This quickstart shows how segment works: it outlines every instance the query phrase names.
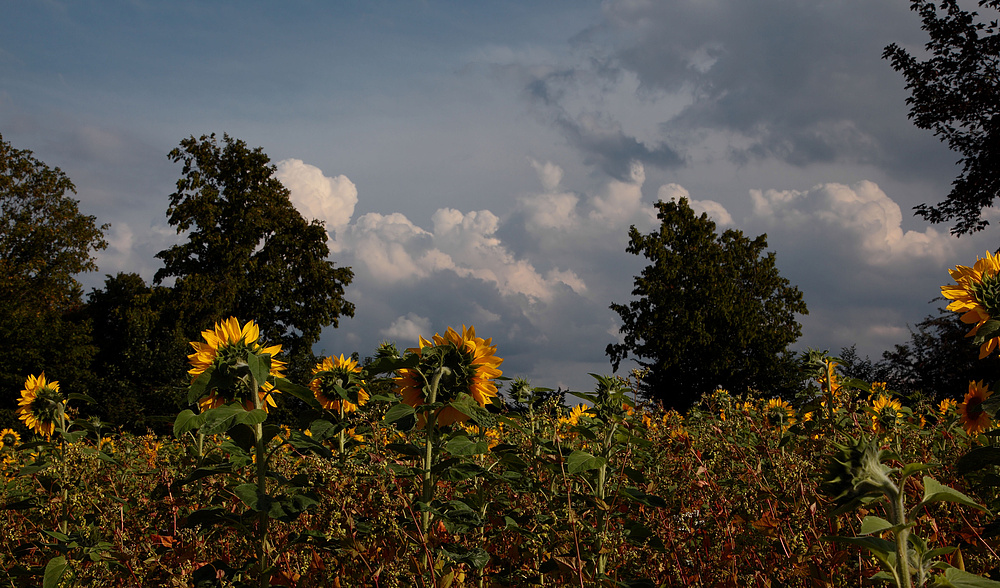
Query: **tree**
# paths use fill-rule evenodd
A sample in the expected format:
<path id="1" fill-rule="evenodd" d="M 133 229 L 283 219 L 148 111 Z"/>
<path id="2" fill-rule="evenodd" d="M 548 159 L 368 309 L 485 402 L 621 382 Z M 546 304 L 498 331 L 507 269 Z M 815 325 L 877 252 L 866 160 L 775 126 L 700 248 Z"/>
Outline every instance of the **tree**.
<path id="1" fill-rule="evenodd" d="M 155 421 L 156 417 L 170 417 L 168 423 L 186 405 L 187 355 L 190 349 L 172 311 L 170 289 L 165 287 L 149 287 L 137 273 L 120 273 L 115 276 L 107 276 L 104 288 L 92 290 L 88 296 L 86 315 L 93 324 L 94 342 L 98 350 L 93 363 L 95 383 L 90 393 L 96 400 L 100 418 L 141 433 L 164 423 Z"/>
<path id="2" fill-rule="evenodd" d="M 281 344 L 292 360 L 303 366 L 311 361 L 311 347 L 327 324 L 336 327 L 340 316 L 354 316 L 354 305 L 344 299 L 344 289 L 354 277 L 350 268 L 337 268 L 328 258 L 327 231 L 319 220 L 307 222 L 291 203 L 288 190 L 273 175 L 276 169 L 261 148 L 250 150 L 244 142 L 224 135 L 221 145 L 214 135 L 186 138 L 168 155 L 172 161 L 183 163 L 182 176 L 177 182 L 167 213 L 169 222 L 180 233 L 187 231 L 187 242 L 157 253 L 165 265 L 153 276 L 156 285 L 171 277 L 177 278 L 173 287 L 179 322 L 193 341 L 200 331 L 229 316 L 258 321 L 264 341 Z"/>
<path id="3" fill-rule="evenodd" d="M 1000 357 L 993 355 L 979 360 L 979 347 L 972 344 L 971 339 L 966 337 L 970 326 L 962 322 L 960 314 L 939 307 L 936 315 L 929 315 L 912 329 L 909 343 L 895 346 L 895 350 L 883 352 L 883 361 L 893 369 L 889 387 L 896 385 L 898 390 L 913 393 L 919 392 L 928 399 L 960 398 L 967 392 L 970 380 L 993 382 L 1000 371 Z"/>
<path id="4" fill-rule="evenodd" d="M 652 261 L 635 279 L 632 295 L 638 298 L 626 305 L 612 304 L 610 308 L 621 315 L 623 342 L 606 346 L 616 372 L 622 360 L 632 354 L 641 366 L 651 369 L 643 384 L 643 393 L 679 410 L 689 408 L 704 393 L 721 386 L 732 392 L 755 390 L 768 393 L 787 392 L 798 383 L 796 362 L 786 348 L 802 334 L 794 315 L 808 313 L 801 292 L 778 274 L 774 253 L 765 253 L 766 234 L 750 240 L 737 230 L 727 230 L 719 237 L 714 224 L 705 213 L 697 217 L 684 198 L 676 202 L 657 202 L 660 230 L 643 235 L 633 225 L 627 252 L 643 256 Z"/>
<path id="5" fill-rule="evenodd" d="M 943 0 L 937 4 L 924 0 L 911 0 L 911 9 L 919 13 L 930 39 L 925 47 L 931 57 L 920 61 L 898 45 L 892 44 L 885 48 L 883 58 L 890 60 L 893 68 L 903 73 L 910 96 L 906 101 L 910 108 L 909 116 L 918 128 L 931 130 L 953 150 L 959 153 L 962 170 L 944 201 L 932 206 L 922 204 L 916 207 L 916 213 L 933 223 L 956 221 L 951 232 L 960 236 L 984 229 L 989 222 L 981 218 L 983 209 L 992 205 L 1000 190 L 1000 81 L 997 74 L 1000 57 L 1000 39 L 996 20 L 985 24 L 976 13 L 962 10 L 956 0 Z M 980 0 L 980 7 L 1000 8 L 1000 0 Z"/>
<path id="6" fill-rule="evenodd" d="M 98 269 L 92 253 L 108 246 L 102 235 L 109 225 L 96 226 L 95 217 L 81 214 L 77 201 L 67 194 L 76 192 L 73 183 L 59 168 L 51 168 L 34 157 L 30 150 L 15 149 L 0 136 L 0 334 L 6 350 L 0 356 L 0 386 L 15 397 L 28 374 L 36 375 L 44 370 L 50 379 L 61 380 L 64 387 L 83 391 L 89 371 L 89 362 L 94 350 L 90 342 L 90 327 L 80 312 L 82 306 L 82 289 L 74 275 Z"/>

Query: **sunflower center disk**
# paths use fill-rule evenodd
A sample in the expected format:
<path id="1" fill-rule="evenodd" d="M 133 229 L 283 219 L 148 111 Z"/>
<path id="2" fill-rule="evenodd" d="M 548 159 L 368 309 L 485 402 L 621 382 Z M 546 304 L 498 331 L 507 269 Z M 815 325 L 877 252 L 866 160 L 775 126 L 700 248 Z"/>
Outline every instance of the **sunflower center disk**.
<path id="1" fill-rule="evenodd" d="M 1000 274 L 992 274 L 988 275 L 984 274 L 980 282 L 971 284 L 971 288 L 973 295 L 978 303 L 984 308 L 991 317 L 1000 317 Z"/>

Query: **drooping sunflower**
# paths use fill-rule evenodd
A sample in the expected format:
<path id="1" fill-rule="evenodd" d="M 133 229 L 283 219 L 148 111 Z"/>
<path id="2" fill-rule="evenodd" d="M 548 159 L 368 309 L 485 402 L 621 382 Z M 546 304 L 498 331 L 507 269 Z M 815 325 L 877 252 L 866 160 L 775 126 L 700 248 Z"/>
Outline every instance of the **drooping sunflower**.
<path id="1" fill-rule="evenodd" d="M 195 352 L 187 357 L 192 367 L 188 372 L 192 382 L 210 368 L 229 370 L 239 362 L 245 362 L 249 354 L 270 354 L 270 376 L 283 377 L 286 363 L 273 357 L 281 351 L 281 345 L 265 347 L 259 343 L 259 329 L 255 322 L 251 320 L 241 327 L 235 316 L 215 324 L 215 328 L 201 332 L 205 342 L 190 342 Z M 256 405 L 247 386 L 238 384 L 225 391 L 215 388 L 197 402 L 203 411 L 239 400 L 247 410 L 252 410 Z M 258 393 L 263 408 L 266 412 L 269 406 L 276 406 L 271 393 L 274 389 L 270 383 L 261 383 Z"/>
<path id="2" fill-rule="evenodd" d="M 463 324 L 461 335 L 449 326 L 444 336 L 435 333 L 431 342 L 419 337 L 419 347 L 406 350 L 421 357 L 417 368 L 402 368 L 395 379 L 397 392 L 402 395 L 403 402 L 413 407 L 421 406 L 426 403 L 425 388 L 429 388 L 431 375 L 439 368 L 435 362 L 440 362 L 447 370 L 440 380 L 436 402 L 452 402 L 463 392 L 470 395 L 481 407 L 491 403 L 498 393 L 494 379 L 503 373 L 497 367 L 504 361 L 495 355 L 496 346 L 492 345 L 492 340 L 476 337 L 474 327 L 466 328 Z M 451 406 L 446 406 L 437 414 L 437 424 L 445 426 L 458 422 L 465 422 L 470 417 Z M 437 354 L 425 353 L 435 347 Z"/>
<path id="3" fill-rule="evenodd" d="M 60 411 L 65 409 L 65 400 L 59 389 L 59 383 L 56 381 L 46 382 L 44 371 L 39 377 L 29 375 L 25 383 L 25 387 L 18 402 L 19 406 L 16 412 L 18 418 L 24 422 L 27 428 L 50 439 L 55 429 L 56 422 Z"/>
<path id="4" fill-rule="evenodd" d="M 12 449 L 16 447 L 20 444 L 20 435 L 12 429 L 7 428 L 0 431 L 0 450 L 6 447 Z"/>
<path id="5" fill-rule="evenodd" d="M 983 325 L 992 317 L 1000 317 L 1000 262 L 1000 255 L 987 254 L 985 258 L 978 258 L 973 267 L 959 266 L 948 272 L 957 283 L 941 287 L 942 295 L 953 301 L 947 306 L 948 310 L 962 313 L 961 320 L 965 323 L 975 325 L 966 336 L 974 336 Z M 979 358 L 985 358 L 1000 344 L 1000 337 L 992 337 L 981 344 Z"/>
<path id="6" fill-rule="evenodd" d="M 975 435 L 988 429 L 992 423 L 992 417 L 982 409 L 983 402 L 993 394 L 981 381 L 970 381 L 969 390 L 965 396 L 963 402 L 959 407 L 960 420 L 964 428 L 969 435 Z"/>
<path id="7" fill-rule="evenodd" d="M 769 425 L 784 430 L 796 423 L 795 415 L 795 411 L 789 403 L 781 399 L 769 399 L 765 406 L 764 413 Z"/>
<path id="8" fill-rule="evenodd" d="M 879 433 L 886 433 L 894 429 L 903 416 L 902 407 L 900 400 L 890 398 L 887 394 L 880 393 L 876 399 L 872 404 L 872 431 Z M 875 391 L 874 383 L 872 387 Z M 881 389 L 885 389 L 884 384 Z"/>
<path id="9" fill-rule="evenodd" d="M 345 359 L 342 353 L 339 358 L 331 357 L 326 357 L 315 366 L 312 371 L 313 377 L 309 385 L 316 398 L 325 409 L 340 412 L 341 397 L 335 392 L 333 386 L 337 385 L 346 389 L 351 387 L 354 382 L 358 382 L 357 394 L 358 404 L 345 400 L 343 408 L 344 413 L 355 411 L 369 399 L 369 394 L 361 387 L 364 383 L 351 374 L 360 374 L 361 369 L 356 360 L 349 358 Z"/>

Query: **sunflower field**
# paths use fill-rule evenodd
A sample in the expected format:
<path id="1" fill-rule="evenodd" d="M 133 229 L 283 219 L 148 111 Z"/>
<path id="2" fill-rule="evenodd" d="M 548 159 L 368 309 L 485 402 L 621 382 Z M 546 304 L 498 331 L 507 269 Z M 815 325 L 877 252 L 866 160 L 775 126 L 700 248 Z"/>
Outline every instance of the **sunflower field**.
<path id="1" fill-rule="evenodd" d="M 634 393 L 645 374 L 635 371 L 627 378 L 594 375 L 593 391 L 564 394 L 503 377 L 497 347 L 467 326 L 436 335 L 403 352 L 386 343 L 365 363 L 343 356 L 322 358 L 306 383 L 286 379 L 281 347 L 262 341 L 256 323 L 229 317 L 191 343 L 189 408 L 176 416 L 171 436 L 120 434 L 87 417 L 88 396 L 64 393 L 43 374 L 28 374 L 17 408 L 20 428 L 0 430 L 0 583 L 5 586 L 287 586 L 291 587 L 712 586 L 999 586 L 1000 449 L 993 425 L 998 406 L 986 381 L 971 382 L 963 395 L 935 403 L 902 398 L 884 384 L 844 378 L 836 359 L 815 351 L 801 356 L 810 385 L 795 400 L 714 390 L 684 415 L 650 405 Z M 991 256 L 951 272 L 956 284 L 942 288 L 986 357 L 998 346 L 1000 322 L 993 319 L 1000 259 Z M 301 407 L 297 427 L 268 422 L 269 410 L 284 401 Z"/>

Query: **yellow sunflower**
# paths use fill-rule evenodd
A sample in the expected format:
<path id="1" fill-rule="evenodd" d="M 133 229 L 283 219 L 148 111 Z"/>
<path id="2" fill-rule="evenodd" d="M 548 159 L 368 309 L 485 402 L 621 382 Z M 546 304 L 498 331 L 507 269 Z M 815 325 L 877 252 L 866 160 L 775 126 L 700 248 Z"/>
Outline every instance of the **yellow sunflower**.
<path id="1" fill-rule="evenodd" d="M 947 417 L 958 405 L 956 401 L 952 399 L 945 399 L 939 402 L 938 408 L 938 412 L 941 418 Z"/>
<path id="2" fill-rule="evenodd" d="M 903 415 L 901 402 L 896 399 L 892 399 L 888 396 L 880 393 L 872 405 L 872 431 L 879 433 L 885 433 L 895 428 L 900 419 Z M 881 389 L 885 390 L 884 385 Z M 872 388 L 875 389 L 874 383 Z"/>
<path id="3" fill-rule="evenodd" d="M 983 402 L 993 394 L 981 381 L 970 381 L 968 393 L 964 396 L 964 401 L 959 407 L 960 419 L 964 428 L 969 435 L 975 435 L 990 428 L 992 421 L 991 416 L 982 409 Z"/>
<path id="4" fill-rule="evenodd" d="M 0 431 L 0 450 L 5 447 L 14 448 L 20 444 L 20 435 L 12 429 L 7 428 Z"/>
<path id="5" fill-rule="evenodd" d="M 765 406 L 765 417 L 769 425 L 773 427 L 777 427 L 783 430 L 788 428 L 796 422 L 794 410 L 788 402 L 780 399 L 769 399 Z"/>
<path id="6" fill-rule="evenodd" d="M 429 386 L 429 377 L 439 366 L 423 360 L 427 355 L 423 350 L 431 348 L 439 349 L 443 357 L 438 358 L 448 370 L 440 381 L 436 401 L 446 403 L 455 400 L 460 392 L 467 393 L 483 407 L 492 402 L 498 392 L 493 379 L 503 374 L 498 368 L 503 360 L 495 356 L 496 346 L 492 346 L 492 340 L 476 337 L 474 327 L 467 328 L 463 325 L 461 334 L 449 327 L 444 336 L 435 333 L 431 342 L 419 337 L 419 347 L 406 350 L 421 357 L 420 365 L 416 368 L 402 368 L 395 379 L 397 391 L 402 395 L 403 402 L 413 407 L 421 406 L 426 403 L 424 388 Z M 437 424 L 445 426 L 458 422 L 465 422 L 470 417 L 448 405 L 437 414 Z M 421 415 L 421 425 L 425 421 Z"/>
<path id="7" fill-rule="evenodd" d="M 571 409 L 567 415 L 558 418 L 558 423 L 563 426 L 570 427 L 576 426 L 579 422 L 579 418 L 585 414 L 588 408 L 585 404 L 579 404 Z"/>
<path id="8" fill-rule="evenodd" d="M 974 336 L 982 325 L 992 317 L 1000 317 L 1000 256 L 987 253 L 986 258 L 978 258 L 973 267 L 959 266 L 948 272 L 957 283 L 941 287 L 942 295 L 952 301 L 946 308 L 962 314 L 961 321 L 974 326 L 966 336 Z M 979 358 L 984 358 L 997 347 L 1000 337 L 993 337 L 981 344 Z"/>
<path id="9" fill-rule="evenodd" d="M 188 372 L 192 382 L 211 367 L 227 366 L 236 361 L 245 361 L 248 354 L 270 354 L 270 376 L 283 377 L 286 363 L 273 357 L 281 351 L 281 345 L 265 347 L 258 343 L 259 329 L 254 321 L 249 321 L 241 327 L 235 316 L 215 324 L 215 328 L 201 332 L 205 342 L 190 342 L 195 352 L 187 357 L 192 367 Z M 242 401 L 244 407 L 251 411 L 255 406 L 253 398 L 249 396 L 249 390 L 236 388 L 229 390 L 213 389 L 197 403 L 202 411 L 217 407 L 238 400 Z M 276 405 L 271 393 L 274 387 L 265 381 L 257 392 L 264 410 Z"/>
<path id="10" fill-rule="evenodd" d="M 28 429 L 33 431 L 50 439 L 54 431 L 59 412 L 65 408 L 63 395 L 59 392 L 59 385 L 57 381 L 46 382 L 44 371 L 39 377 L 29 376 L 25 383 L 25 389 L 21 391 L 21 397 L 18 402 L 19 406 L 16 413 Z"/>
<path id="11" fill-rule="evenodd" d="M 314 367 L 312 372 L 314 376 L 309 385 L 316 398 L 325 409 L 339 412 L 341 399 L 332 388 L 334 384 L 348 389 L 351 385 L 352 374 L 361 373 L 361 369 L 356 360 L 349 358 L 345 359 L 342 353 L 339 358 L 326 357 Z M 369 394 L 359 385 L 357 392 L 358 404 L 345 400 L 343 409 L 344 413 L 355 411 L 369 399 Z"/>

